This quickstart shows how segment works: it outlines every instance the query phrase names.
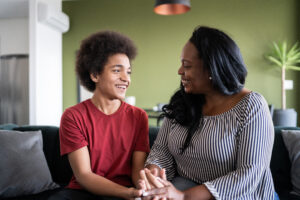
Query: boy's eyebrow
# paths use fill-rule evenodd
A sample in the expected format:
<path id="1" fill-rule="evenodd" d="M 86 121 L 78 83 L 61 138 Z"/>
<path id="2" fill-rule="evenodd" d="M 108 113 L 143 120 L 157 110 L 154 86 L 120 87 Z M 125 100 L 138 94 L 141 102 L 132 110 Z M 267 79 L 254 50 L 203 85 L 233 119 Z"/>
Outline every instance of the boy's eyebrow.
<path id="1" fill-rule="evenodd" d="M 124 66 L 125 65 L 117 64 L 116 65 L 112 65 L 111 68 L 118 67 L 119 68 L 123 68 Z M 131 71 L 131 66 L 127 69 L 130 69 Z"/>
<path id="2" fill-rule="evenodd" d="M 116 64 L 118 65 L 112 65 L 111 68 L 115 67 L 119 67 L 120 68 L 124 66 L 120 64 Z"/>

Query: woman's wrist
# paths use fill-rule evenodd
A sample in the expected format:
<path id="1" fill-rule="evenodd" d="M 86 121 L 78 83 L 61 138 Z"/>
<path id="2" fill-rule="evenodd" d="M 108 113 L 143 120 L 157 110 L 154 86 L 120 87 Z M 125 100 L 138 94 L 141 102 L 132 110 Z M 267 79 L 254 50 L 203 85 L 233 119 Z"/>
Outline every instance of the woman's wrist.
<path id="1" fill-rule="evenodd" d="M 203 183 L 202 185 L 196 186 L 191 188 L 184 191 L 183 190 L 184 196 L 184 200 L 191 200 L 195 199 L 192 197 L 199 197 L 196 199 L 207 200 L 213 200 L 214 198 L 208 189 Z"/>

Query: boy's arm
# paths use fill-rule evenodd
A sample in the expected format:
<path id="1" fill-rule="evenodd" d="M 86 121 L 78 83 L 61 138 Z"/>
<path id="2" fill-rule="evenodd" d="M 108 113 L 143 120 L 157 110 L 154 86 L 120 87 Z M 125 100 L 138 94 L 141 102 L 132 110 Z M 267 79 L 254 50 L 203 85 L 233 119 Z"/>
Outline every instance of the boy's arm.
<path id="1" fill-rule="evenodd" d="M 133 152 L 132 161 L 132 181 L 137 188 L 138 188 L 138 181 L 140 178 L 139 173 L 143 168 L 144 170 L 144 164 L 146 160 L 147 154 L 145 152 L 139 151 L 135 151 Z"/>
<path id="2" fill-rule="evenodd" d="M 137 190 L 133 188 L 128 188 L 113 182 L 107 179 L 92 172 L 90 162 L 90 158 L 88 150 L 86 146 L 68 154 L 68 158 L 77 182 L 84 188 L 92 193 L 97 195 L 110 196 L 120 197 L 126 199 L 135 197 L 140 196 L 142 192 L 141 190 Z"/>

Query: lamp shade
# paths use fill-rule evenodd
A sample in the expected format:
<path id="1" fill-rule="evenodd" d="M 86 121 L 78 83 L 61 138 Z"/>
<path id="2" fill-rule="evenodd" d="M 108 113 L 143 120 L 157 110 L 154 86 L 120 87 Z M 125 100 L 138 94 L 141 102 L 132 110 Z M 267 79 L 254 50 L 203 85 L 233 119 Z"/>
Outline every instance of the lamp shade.
<path id="1" fill-rule="evenodd" d="M 182 14 L 190 10 L 190 0 L 156 0 L 154 11 L 156 13 L 162 15 L 171 15 Z"/>

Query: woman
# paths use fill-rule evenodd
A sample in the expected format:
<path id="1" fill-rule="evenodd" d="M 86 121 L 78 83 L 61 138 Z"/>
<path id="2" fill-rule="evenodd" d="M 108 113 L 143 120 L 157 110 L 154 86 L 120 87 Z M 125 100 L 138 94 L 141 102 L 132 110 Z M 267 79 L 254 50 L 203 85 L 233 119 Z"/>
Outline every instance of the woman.
<path id="1" fill-rule="evenodd" d="M 175 93 L 168 104 L 163 110 L 166 117 L 146 162 L 146 167 L 150 169 L 140 171 L 144 181 L 140 186 L 148 191 L 143 196 L 174 199 L 220 199 L 224 200 L 241 199 L 274 199 L 274 187 L 271 172 L 269 167 L 274 137 L 274 129 L 268 106 L 263 96 L 244 88 L 247 71 L 238 47 L 232 39 L 220 30 L 206 27 L 197 27 L 188 42 L 184 46 L 181 57 L 181 65 L 178 72 L 181 78 L 181 89 Z M 166 176 L 171 182 L 154 177 L 160 174 L 161 178 L 164 174 L 163 167 L 166 171 Z"/>
<path id="2" fill-rule="evenodd" d="M 76 71 L 82 85 L 94 94 L 91 98 L 67 109 L 62 115 L 60 129 L 61 155 L 67 155 L 74 175 L 71 180 L 68 187 L 51 198 L 56 199 L 105 199 L 106 196 L 128 199 L 140 196 L 142 191 L 134 188 L 139 178 L 139 172 L 143 167 L 146 159 L 146 155 L 149 151 L 148 126 L 148 121 L 146 113 L 141 109 L 130 105 L 124 102 L 126 91 L 130 84 L 131 65 L 130 61 L 136 56 L 136 49 L 132 41 L 125 36 L 115 32 L 109 31 L 104 31 L 93 34 L 82 42 L 77 58 Z"/>

